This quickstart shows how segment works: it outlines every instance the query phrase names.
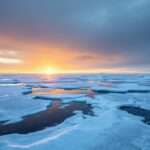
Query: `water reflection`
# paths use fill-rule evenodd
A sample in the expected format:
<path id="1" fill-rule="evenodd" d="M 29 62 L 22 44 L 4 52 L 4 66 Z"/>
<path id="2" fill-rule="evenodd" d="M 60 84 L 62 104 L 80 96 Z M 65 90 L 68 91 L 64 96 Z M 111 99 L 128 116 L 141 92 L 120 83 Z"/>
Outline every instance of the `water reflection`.
<path id="1" fill-rule="evenodd" d="M 56 94 L 54 95 L 63 94 L 82 94 L 86 92 L 86 90 L 74 89 L 70 90 L 58 89 L 48 89 L 36 88 L 32 88 L 32 95 L 43 95 L 54 94 L 52 95 Z"/>
<path id="2" fill-rule="evenodd" d="M 45 129 L 45 128 L 55 126 L 61 123 L 66 119 L 74 115 L 75 115 L 74 111 L 80 111 L 84 114 L 93 116 L 94 114 L 92 110 L 92 106 L 91 105 L 86 103 L 87 102 L 78 103 L 80 102 L 72 102 L 66 105 L 62 105 L 60 101 L 53 101 L 52 105 L 48 106 L 46 110 L 26 116 L 22 117 L 22 120 L 18 122 L 12 123 L 7 123 L 7 121 L 1 121 L 0 124 L 0 135 L 15 134 L 27 134 L 33 132 L 39 131 Z"/>
<path id="3" fill-rule="evenodd" d="M 89 89 L 53 89 L 38 87 L 33 87 L 31 91 L 30 90 L 28 91 L 23 92 L 24 95 L 35 95 L 33 96 L 42 95 L 57 95 L 70 94 L 75 95 L 79 94 L 83 94 L 91 98 L 95 98 L 95 92 L 93 90 Z"/>

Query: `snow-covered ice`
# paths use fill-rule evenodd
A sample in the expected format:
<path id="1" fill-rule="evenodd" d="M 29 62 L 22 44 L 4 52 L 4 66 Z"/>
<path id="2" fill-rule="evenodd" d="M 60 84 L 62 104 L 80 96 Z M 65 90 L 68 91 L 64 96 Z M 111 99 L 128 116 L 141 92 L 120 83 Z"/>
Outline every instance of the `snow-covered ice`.
<path id="1" fill-rule="evenodd" d="M 150 74 L 80 74 L 72 75 L 74 74 L 62 75 L 19 75 L 0 75 L 0 150 L 18 150 L 22 149 L 33 150 L 50 150 L 48 149 L 57 150 L 150 150 Z"/>

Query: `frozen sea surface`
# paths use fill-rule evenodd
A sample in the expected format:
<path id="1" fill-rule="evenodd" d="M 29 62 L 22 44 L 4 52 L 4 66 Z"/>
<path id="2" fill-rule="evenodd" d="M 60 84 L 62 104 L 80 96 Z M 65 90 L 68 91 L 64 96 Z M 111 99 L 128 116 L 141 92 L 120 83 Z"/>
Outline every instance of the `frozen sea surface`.
<path id="1" fill-rule="evenodd" d="M 8 75 L 4 74 L 0 76 L 0 150 L 18 150 L 22 149 L 33 150 L 111 150 L 150 150 L 150 74 L 79 74 L 75 75 L 71 74 L 65 75 Z"/>

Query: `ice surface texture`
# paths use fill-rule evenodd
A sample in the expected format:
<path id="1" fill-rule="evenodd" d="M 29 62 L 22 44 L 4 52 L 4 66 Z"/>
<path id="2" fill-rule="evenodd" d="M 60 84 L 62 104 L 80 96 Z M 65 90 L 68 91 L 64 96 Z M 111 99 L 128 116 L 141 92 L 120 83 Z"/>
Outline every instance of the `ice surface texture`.
<path id="1" fill-rule="evenodd" d="M 21 149 L 36 150 L 50 150 L 48 149 L 57 150 L 126 150 L 149 150 L 150 144 L 150 74 L 87 74 L 69 75 L 0 75 L 0 150 L 17 150 Z"/>

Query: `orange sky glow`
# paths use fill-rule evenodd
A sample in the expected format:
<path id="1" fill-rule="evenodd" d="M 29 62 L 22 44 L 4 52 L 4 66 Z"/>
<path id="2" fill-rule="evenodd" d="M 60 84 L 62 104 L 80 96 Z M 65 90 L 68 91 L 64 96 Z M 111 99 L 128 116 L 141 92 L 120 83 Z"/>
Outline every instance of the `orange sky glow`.
<path id="1" fill-rule="evenodd" d="M 105 54 L 101 54 L 97 55 L 84 52 L 79 50 L 77 52 L 75 48 L 56 43 L 50 43 L 50 44 L 39 42 L 38 43 L 27 40 L 22 42 L 22 41 L 15 38 L 6 37 L 8 38 L 1 37 L 0 40 L 0 45 L 11 45 L 11 47 L 6 49 L 1 47 L 0 48 L 0 72 L 3 73 L 45 73 L 49 74 L 58 73 L 85 73 L 92 72 L 90 73 L 105 72 L 114 72 L 122 70 L 126 71 L 126 69 L 124 68 L 118 68 L 113 69 L 109 66 L 112 62 L 115 63 L 123 61 L 123 58 L 121 56 L 113 55 L 110 56 Z M 102 66 L 98 68 L 92 68 L 91 64 L 95 64 L 97 63 L 108 66 L 109 67 L 104 67 Z M 90 54 L 91 58 L 88 57 Z"/>
<path id="2" fill-rule="evenodd" d="M 107 1 L 92 1 L 88 0 L 84 1 L 72 1 L 68 0 L 56 1 L 47 0 L 43 1 L 39 0 L 26 1 L 12 0 L 14 1 L 5 0 L 0 2 L 0 73 L 42 73 L 46 74 L 63 73 L 97 73 L 101 72 L 108 73 L 150 73 L 150 46 L 149 29 L 150 23 L 148 13 L 149 9 L 149 5 L 148 1 L 139 0 L 141 2 L 134 0 L 129 2 L 127 1 L 122 2 L 122 1 L 108 3 Z"/>

